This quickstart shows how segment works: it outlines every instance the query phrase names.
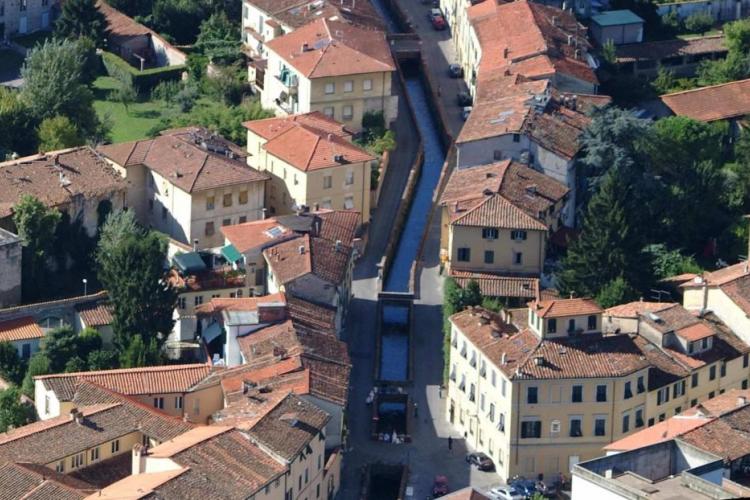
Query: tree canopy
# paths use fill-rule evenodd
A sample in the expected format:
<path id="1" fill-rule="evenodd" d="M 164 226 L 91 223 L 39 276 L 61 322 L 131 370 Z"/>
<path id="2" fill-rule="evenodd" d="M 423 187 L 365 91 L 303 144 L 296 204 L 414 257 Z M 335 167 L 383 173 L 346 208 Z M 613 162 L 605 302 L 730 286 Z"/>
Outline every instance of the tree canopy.
<path id="1" fill-rule="evenodd" d="M 21 391 L 15 387 L 0 391 L 0 432 L 5 432 L 10 429 L 20 427 L 34 421 L 35 411 L 33 405 L 21 400 Z"/>
<path id="2" fill-rule="evenodd" d="M 25 300 L 38 298 L 47 279 L 46 261 L 51 255 L 53 248 L 55 230 L 61 218 L 60 212 L 53 208 L 48 208 L 38 199 L 29 195 L 23 195 L 13 210 L 13 221 L 22 240 L 22 278 L 23 296 Z"/>
<path id="3" fill-rule="evenodd" d="M 62 5 L 62 9 L 59 17 L 55 22 L 54 32 L 56 36 L 62 38 L 77 39 L 83 37 L 93 40 L 97 46 L 103 47 L 107 33 L 107 23 L 104 15 L 96 6 L 96 0 L 66 0 Z"/>

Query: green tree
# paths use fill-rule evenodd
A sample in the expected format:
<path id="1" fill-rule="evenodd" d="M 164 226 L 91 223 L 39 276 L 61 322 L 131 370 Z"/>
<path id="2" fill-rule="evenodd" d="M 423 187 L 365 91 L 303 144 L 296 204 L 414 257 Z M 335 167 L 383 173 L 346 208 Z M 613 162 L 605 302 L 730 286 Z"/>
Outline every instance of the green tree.
<path id="1" fill-rule="evenodd" d="M 16 347 L 11 342 L 0 342 L 0 376 L 7 381 L 17 384 L 21 383 L 26 369 L 25 364 L 18 354 Z"/>
<path id="2" fill-rule="evenodd" d="M 750 73 L 750 20 L 742 19 L 724 25 L 725 44 L 728 50 L 726 58 L 722 60 L 703 61 L 697 70 L 699 84 L 703 86 L 708 85 L 713 85 L 746 78 Z"/>
<path id="3" fill-rule="evenodd" d="M 669 93 L 676 87 L 676 79 L 672 70 L 667 69 L 662 66 L 659 66 L 656 78 L 651 82 L 651 86 L 657 94 L 661 95 Z"/>
<path id="4" fill-rule="evenodd" d="M 120 365 L 124 368 L 131 368 L 156 365 L 161 364 L 161 359 L 159 347 L 156 338 L 151 338 L 146 344 L 141 336 L 135 335 L 130 338 L 126 348 L 120 353 Z"/>
<path id="5" fill-rule="evenodd" d="M 115 342 L 121 354 L 127 349 L 132 349 L 133 337 L 140 337 L 144 346 L 150 348 L 153 340 L 159 348 L 173 328 L 174 323 L 172 316 L 177 298 L 177 292 L 166 279 L 164 265 L 167 255 L 167 241 L 157 232 L 134 229 L 127 220 L 112 214 L 102 228 L 102 238 L 96 253 L 99 280 L 105 286 L 114 305 L 113 320 L 113 329 L 115 333 Z M 128 234 L 123 232 L 129 228 L 134 231 Z M 129 355 L 128 362 L 132 362 L 134 358 Z M 152 359 L 148 355 L 144 359 Z"/>
<path id="6" fill-rule="evenodd" d="M 609 39 L 602 45 L 602 57 L 609 65 L 614 66 L 617 58 L 616 49 L 613 39 Z"/>
<path id="7" fill-rule="evenodd" d="M 618 276 L 618 277 L 605 284 L 596 296 L 596 302 L 603 308 L 607 308 L 634 300 L 637 295 L 633 289 L 625 280 L 622 276 Z"/>
<path id="8" fill-rule="evenodd" d="M 49 370 L 53 373 L 64 372 L 68 360 L 78 357 L 78 348 L 77 335 L 74 329 L 68 325 L 51 330 L 46 333 L 42 344 L 42 348 L 49 363 Z"/>
<path id="9" fill-rule="evenodd" d="M 697 12 L 687 17 L 684 22 L 685 29 L 690 32 L 703 34 L 710 29 L 714 23 L 714 18 L 709 12 Z"/>
<path id="10" fill-rule="evenodd" d="M 211 62 L 223 64 L 231 64 L 237 61 L 241 58 L 241 49 L 239 23 L 232 23 L 224 12 L 216 12 L 200 24 L 200 32 L 195 43 L 195 47 L 208 58 Z"/>
<path id="11" fill-rule="evenodd" d="M 37 132 L 39 140 L 39 151 L 51 151 L 68 148 L 81 145 L 84 143 L 76 126 L 67 116 L 56 116 L 51 118 L 47 118 L 41 122 Z"/>
<path id="12" fill-rule="evenodd" d="M 94 41 L 98 47 L 103 47 L 106 36 L 107 27 L 107 23 L 103 13 L 96 6 L 96 0 L 66 0 L 63 4 L 59 18 L 55 22 L 55 36 L 62 38 L 77 39 L 82 37 L 86 37 Z"/>
<path id="13" fill-rule="evenodd" d="M 31 115 L 29 110 L 16 91 L 0 86 L 0 161 L 3 161 L 12 154 L 27 155 L 36 151 L 36 135 L 34 131 L 37 122 Z"/>
<path id="14" fill-rule="evenodd" d="M 101 350 L 90 352 L 87 360 L 88 370 L 104 370 L 119 368 L 119 357 L 117 352 L 113 350 Z"/>
<path id="15" fill-rule="evenodd" d="M 207 15 L 205 8 L 199 1 L 191 0 L 154 0 L 152 11 L 151 10 L 153 26 L 158 32 L 167 34 L 179 44 L 185 44 L 194 43 L 200 30 L 200 26 Z"/>
<path id="16" fill-rule="evenodd" d="M 33 405 L 22 401 L 19 389 L 15 387 L 0 391 L 0 432 L 5 432 L 11 429 L 23 426 L 34 421 L 34 417 L 35 413 Z"/>
<path id="17" fill-rule="evenodd" d="M 61 217 L 60 212 L 53 208 L 48 208 L 35 197 L 28 195 L 23 195 L 13 210 L 13 221 L 23 242 L 22 261 L 22 279 L 23 295 L 25 300 L 32 300 L 40 296 L 41 291 L 47 281 L 46 260 L 51 254 L 54 242 L 55 229 Z"/>
<path id="18" fill-rule="evenodd" d="M 22 385 L 22 392 L 29 397 L 34 397 L 34 377 L 51 373 L 49 360 L 43 351 L 39 351 L 33 355 L 29 361 L 28 367 Z"/>
<path id="19" fill-rule="evenodd" d="M 131 80 L 124 79 L 119 81 L 117 87 L 111 95 L 124 106 L 127 115 L 129 115 L 129 106 L 135 102 L 136 102 L 138 96 L 138 92 Z"/>
<path id="20" fill-rule="evenodd" d="M 654 274 L 657 279 L 662 279 L 686 273 L 693 273 L 698 274 L 704 270 L 698 265 L 693 256 L 689 256 L 683 255 L 679 250 L 669 250 L 663 243 L 648 245 L 644 250 L 652 257 L 650 258 Z"/>

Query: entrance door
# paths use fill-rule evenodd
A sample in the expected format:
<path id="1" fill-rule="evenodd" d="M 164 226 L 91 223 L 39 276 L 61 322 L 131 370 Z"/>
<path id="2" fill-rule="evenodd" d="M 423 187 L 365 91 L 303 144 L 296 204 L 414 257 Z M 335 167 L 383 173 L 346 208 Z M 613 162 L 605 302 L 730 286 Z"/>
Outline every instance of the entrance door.
<path id="1" fill-rule="evenodd" d="M 572 471 L 573 466 L 580 462 L 580 457 L 578 456 L 569 456 L 569 465 L 568 470 L 571 471 Z"/>
<path id="2" fill-rule="evenodd" d="M 42 12 L 41 23 L 42 28 L 48 28 L 49 26 L 49 12 L 44 12 L 43 14 Z"/>
<path id="3" fill-rule="evenodd" d="M 27 33 L 27 19 L 26 17 L 22 17 L 20 18 L 19 19 L 19 34 L 23 34 Z"/>

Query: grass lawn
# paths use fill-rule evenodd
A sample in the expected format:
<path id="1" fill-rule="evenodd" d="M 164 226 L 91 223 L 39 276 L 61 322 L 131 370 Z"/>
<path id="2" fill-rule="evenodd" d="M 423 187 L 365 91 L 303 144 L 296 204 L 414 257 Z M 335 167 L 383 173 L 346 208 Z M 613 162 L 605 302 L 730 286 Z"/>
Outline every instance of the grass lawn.
<path id="1" fill-rule="evenodd" d="M 12 38 L 14 42 L 26 48 L 32 48 L 38 43 L 42 43 L 46 40 L 52 37 L 52 33 L 49 31 L 45 31 L 43 30 L 20 36 Z"/>
<path id="2" fill-rule="evenodd" d="M 113 77 L 101 76 L 93 83 L 95 98 L 94 107 L 98 115 L 102 117 L 108 114 L 113 124 L 112 139 L 113 143 L 136 140 L 146 138 L 149 130 L 159 122 L 161 118 L 168 118 L 180 114 L 179 110 L 170 107 L 161 101 L 150 101 L 146 96 L 142 96 L 140 101 L 129 105 L 127 110 L 121 103 L 107 99 L 110 93 L 117 88 L 117 82 Z"/>

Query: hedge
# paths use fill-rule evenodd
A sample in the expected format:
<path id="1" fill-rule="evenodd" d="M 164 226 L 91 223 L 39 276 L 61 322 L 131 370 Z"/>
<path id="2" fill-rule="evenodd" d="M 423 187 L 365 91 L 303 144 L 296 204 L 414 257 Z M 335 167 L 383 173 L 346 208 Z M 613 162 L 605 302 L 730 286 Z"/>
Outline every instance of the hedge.
<path id="1" fill-rule="evenodd" d="M 185 65 L 154 68 L 141 71 L 137 70 L 120 57 L 110 52 L 102 51 L 102 61 L 106 70 L 108 75 L 122 81 L 130 81 L 137 88 L 139 92 L 145 92 L 149 91 L 163 81 L 172 80 L 179 80 L 186 69 Z"/>

